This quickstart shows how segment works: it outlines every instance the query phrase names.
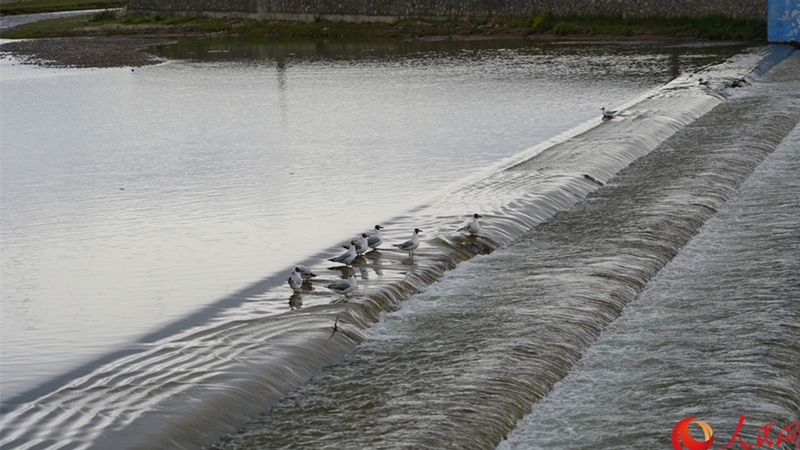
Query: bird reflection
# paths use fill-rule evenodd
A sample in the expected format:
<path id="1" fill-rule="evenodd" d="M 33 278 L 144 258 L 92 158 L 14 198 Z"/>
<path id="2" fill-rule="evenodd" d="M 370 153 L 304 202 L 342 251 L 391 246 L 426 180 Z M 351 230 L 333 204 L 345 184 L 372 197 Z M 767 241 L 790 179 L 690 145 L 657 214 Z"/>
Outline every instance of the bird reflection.
<path id="1" fill-rule="evenodd" d="M 377 250 L 373 250 L 365 255 L 371 264 L 369 265 L 375 272 L 378 276 L 383 276 L 383 264 L 382 262 L 383 256 L 381 252 Z"/>
<path id="2" fill-rule="evenodd" d="M 292 294 L 292 295 L 289 299 L 289 305 L 291 310 L 296 310 L 301 308 L 303 304 L 301 295 L 298 291 Z"/>
<path id="3" fill-rule="evenodd" d="M 406 266 L 417 267 L 418 265 L 416 261 L 413 256 L 409 256 L 400 260 L 400 264 Z"/>
<path id="4" fill-rule="evenodd" d="M 347 266 L 333 266 L 335 267 L 330 267 L 329 270 L 336 271 L 340 271 L 341 273 L 341 279 L 345 279 L 349 278 L 350 275 L 354 275 L 355 273 L 353 267 Z"/>
<path id="5" fill-rule="evenodd" d="M 354 264 L 358 269 L 360 273 L 362 280 L 370 279 L 369 278 L 369 273 L 368 266 L 365 260 L 362 258 L 360 262 L 358 264 Z"/>

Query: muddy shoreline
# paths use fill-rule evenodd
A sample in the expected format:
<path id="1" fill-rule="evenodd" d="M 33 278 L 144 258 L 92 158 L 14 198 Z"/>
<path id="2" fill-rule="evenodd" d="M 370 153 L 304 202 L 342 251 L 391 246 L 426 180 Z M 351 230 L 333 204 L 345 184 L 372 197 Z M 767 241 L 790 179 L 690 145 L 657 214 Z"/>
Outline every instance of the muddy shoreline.
<path id="1" fill-rule="evenodd" d="M 162 37 L 133 37 L 113 36 L 105 37 L 51 38 L 14 41 L 0 45 L 0 54 L 9 55 L 22 64 L 38 65 L 43 67 L 64 68 L 70 67 L 78 68 L 140 67 L 157 64 L 164 61 L 153 55 L 140 50 L 150 46 L 175 42 L 176 38 Z"/>

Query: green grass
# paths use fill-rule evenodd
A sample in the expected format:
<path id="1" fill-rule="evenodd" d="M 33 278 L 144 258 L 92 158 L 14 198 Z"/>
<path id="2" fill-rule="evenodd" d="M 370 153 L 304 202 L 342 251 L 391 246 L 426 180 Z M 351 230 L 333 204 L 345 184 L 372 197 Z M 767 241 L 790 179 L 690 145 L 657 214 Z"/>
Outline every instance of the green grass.
<path id="1" fill-rule="evenodd" d="M 120 8 L 126 5 L 126 0 L 0 0 L 0 12 L 5 15 L 27 14 L 34 13 L 66 11 L 94 9 L 115 8 Z"/>
<path id="2" fill-rule="evenodd" d="M 742 19 L 733 19 L 720 15 L 710 15 L 703 17 L 672 17 L 652 16 L 624 18 L 620 15 L 578 15 L 550 16 L 545 13 L 531 29 L 532 33 L 551 33 L 559 35 L 575 34 L 632 36 L 637 35 L 654 35 L 674 37 L 692 37 L 716 40 L 762 40 L 766 38 L 766 21 Z"/>
<path id="3" fill-rule="evenodd" d="M 311 22 L 265 21 L 231 18 L 217 19 L 192 16 L 142 16 L 130 15 L 118 18 L 114 12 L 103 12 L 91 15 L 45 21 L 23 25 L 3 32 L 3 38 L 27 38 L 114 34 L 139 35 L 172 33 L 191 34 L 220 34 L 246 36 L 266 36 L 274 38 L 340 38 L 359 39 L 382 38 L 399 38 L 454 35 L 459 36 L 518 36 L 549 35 L 558 37 L 605 36 L 648 36 L 720 40 L 766 40 L 766 21 L 732 19 L 721 16 L 710 16 L 699 18 L 682 17 L 670 18 L 656 16 L 625 18 L 619 15 L 571 15 L 557 16 L 544 12 L 525 17 L 486 17 L 446 18 L 439 20 L 409 18 L 391 24 L 330 22 L 317 19 Z"/>

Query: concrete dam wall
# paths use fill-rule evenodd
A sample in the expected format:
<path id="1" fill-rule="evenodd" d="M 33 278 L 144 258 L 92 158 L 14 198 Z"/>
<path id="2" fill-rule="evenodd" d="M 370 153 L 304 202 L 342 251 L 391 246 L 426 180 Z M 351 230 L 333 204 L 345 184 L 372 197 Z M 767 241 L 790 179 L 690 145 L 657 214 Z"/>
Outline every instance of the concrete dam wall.
<path id="1" fill-rule="evenodd" d="M 572 13 L 583 14 L 621 14 L 625 16 L 638 16 L 659 15 L 671 17 L 678 16 L 703 16 L 711 14 L 720 14 L 728 17 L 767 20 L 768 0 L 128 0 L 128 11 L 135 14 L 198 15 L 213 17 L 243 17 L 266 20 L 313 20 L 317 18 L 355 22 L 393 22 L 401 18 L 420 17 L 431 18 L 505 16 L 528 16 L 545 11 L 559 15 Z"/>

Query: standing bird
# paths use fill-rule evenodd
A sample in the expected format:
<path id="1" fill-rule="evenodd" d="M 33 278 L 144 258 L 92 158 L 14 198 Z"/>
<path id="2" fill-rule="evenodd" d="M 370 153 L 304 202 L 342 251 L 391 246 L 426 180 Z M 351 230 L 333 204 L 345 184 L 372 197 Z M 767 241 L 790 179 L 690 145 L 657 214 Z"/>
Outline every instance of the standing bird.
<path id="1" fill-rule="evenodd" d="M 350 296 L 348 295 L 357 289 L 357 283 L 355 277 L 355 275 L 351 274 L 347 281 L 335 283 L 325 286 L 329 289 L 341 295 L 345 295 L 345 299 Z"/>
<path id="2" fill-rule="evenodd" d="M 375 228 L 375 233 L 368 238 L 368 246 L 373 249 L 377 249 L 383 242 L 383 237 L 380 231 L 383 227 L 379 225 L 375 225 L 374 230 Z"/>
<path id="3" fill-rule="evenodd" d="M 295 269 L 301 276 L 304 280 L 306 280 L 318 276 L 312 272 L 309 268 L 303 265 L 300 265 L 295 267 Z"/>
<path id="4" fill-rule="evenodd" d="M 356 254 L 360 255 L 364 253 L 369 249 L 368 242 L 369 237 L 366 233 L 362 233 L 361 237 L 354 240 L 355 244 Z M 343 248 L 348 248 L 348 246 L 343 246 Z"/>
<path id="5" fill-rule="evenodd" d="M 702 79 L 704 78 L 699 78 L 698 81 L 699 81 L 699 85 L 705 86 L 709 86 L 710 82 L 707 80 Z"/>
<path id="6" fill-rule="evenodd" d="M 613 117 L 618 111 L 616 110 L 609 110 L 607 111 L 603 106 L 601 109 L 602 113 L 602 117 L 605 119 L 609 119 Z"/>
<path id="7" fill-rule="evenodd" d="M 348 247 L 348 251 L 337 257 L 328 260 L 334 262 L 343 263 L 349 266 L 356 257 L 357 256 L 356 249 L 356 242 L 357 241 L 353 240 Z"/>
<path id="8" fill-rule="evenodd" d="M 483 217 L 480 214 L 476 213 L 473 215 L 473 219 L 472 221 L 467 227 L 467 232 L 472 235 L 477 235 L 481 228 L 481 224 L 479 220 L 477 220 Z"/>
<path id="9" fill-rule="evenodd" d="M 298 270 L 298 267 L 295 267 L 292 271 L 290 276 L 288 279 L 288 283 L 290 287 L 294 292 L 300 292 L 302 289 L 303 278 Z"/>
<path id="10" fill-rule="evenodd" d="M 356 245 L 356 253 L 359 255 L 363 254 L 369 249 L 368 242 L 369 235 L 362 233 L 361 238 L 355 239 Z"/>
<path id="11" fill-rule="evenodd" d="M 415 228 L 414 232 L 410 240 L 407 241 L 400 244 L 393 244 L 393 246 L 398 248 L 409 252 L 409 257 L 413 257 L 413 251 L 418 248 L 420 243 L 418 235 L 423 230 Z"/>

